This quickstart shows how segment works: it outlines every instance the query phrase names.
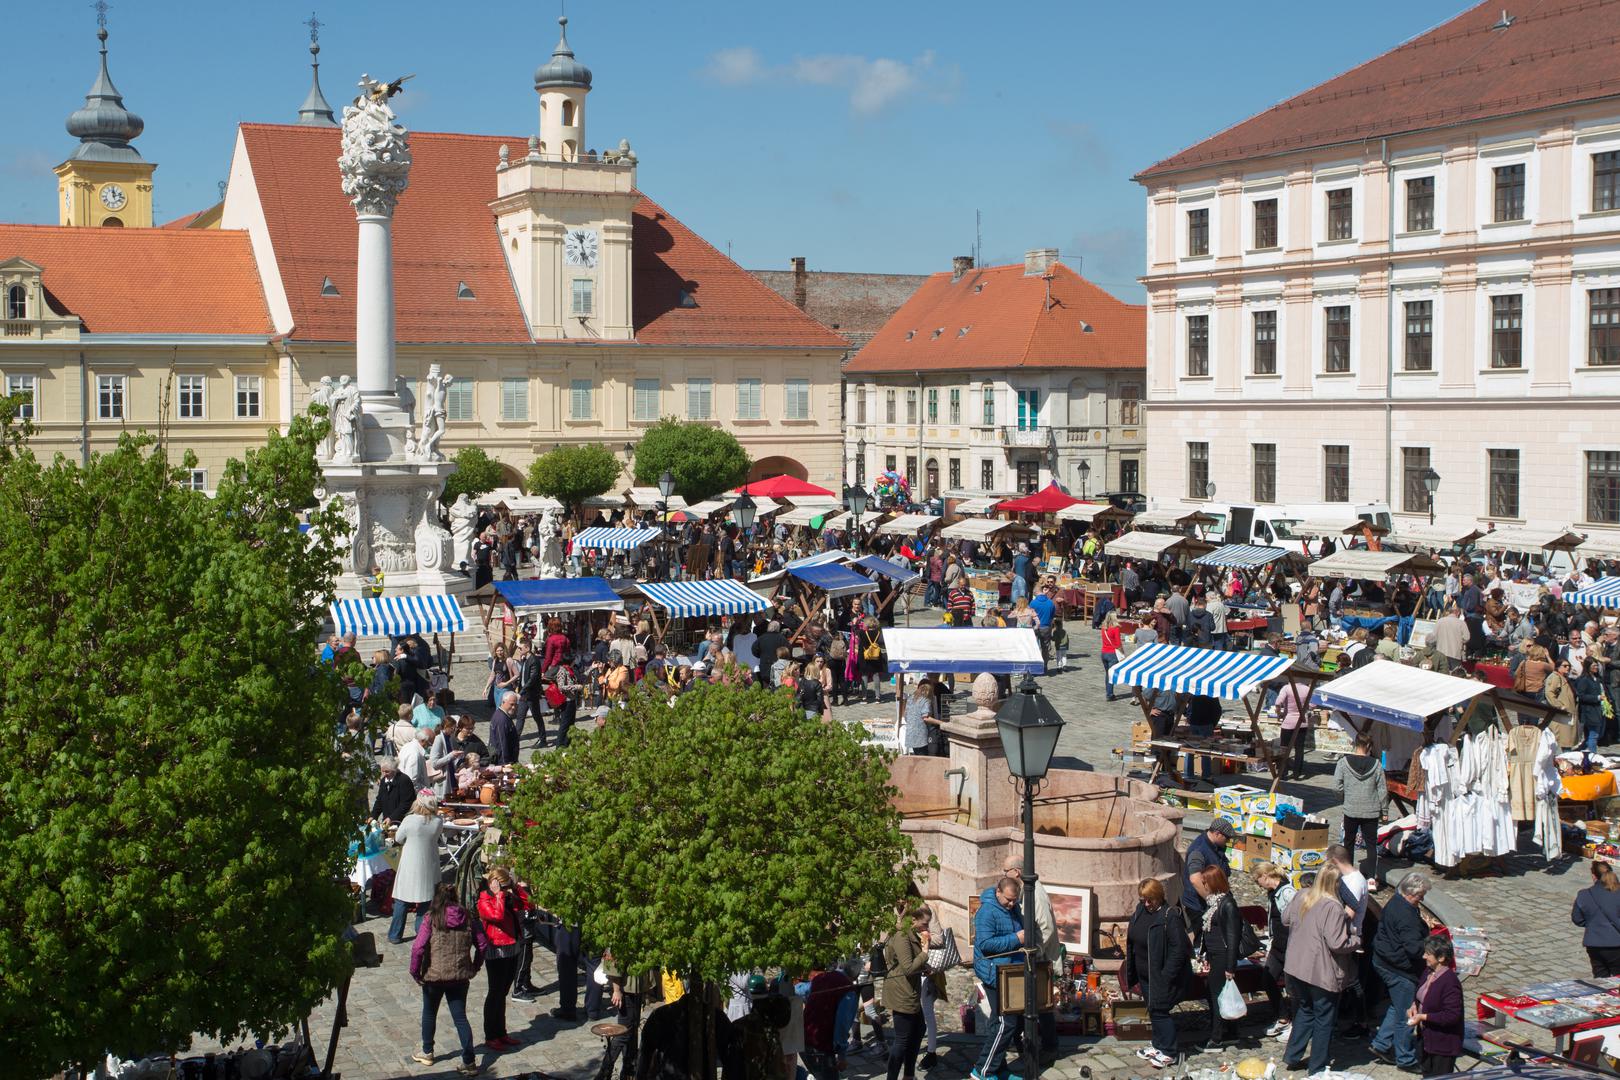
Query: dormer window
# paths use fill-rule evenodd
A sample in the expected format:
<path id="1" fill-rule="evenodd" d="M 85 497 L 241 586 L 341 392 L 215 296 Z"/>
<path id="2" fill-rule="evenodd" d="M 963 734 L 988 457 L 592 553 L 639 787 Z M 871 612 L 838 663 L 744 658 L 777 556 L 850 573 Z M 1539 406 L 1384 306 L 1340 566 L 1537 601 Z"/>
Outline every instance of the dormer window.
<path id="1" fill-rule="evenodd" d="M 678 306 L 682 308 L 694 308 L 698 307 L 698 303 L 694 295 L 691 290 L 684 288 L 679 291 Z"/>
<path id="2" fill-rule="evenodd" d="M 944 331 L 944 328 L 936 328 L 931 335 L 931 339 L 936 339 L 942 335 Z"/>
<path id="3" fill-rule="evenodd" d="M 321 297 L 338 297 L 340 294 L 337 288 L 329 276 L 323 278 L 320 293 Z"/>
<path id="4" fill-rule="evenodd" d="M 13 284 L 6 291 L 6 319 L 11 320 L 24 320 L 28 318 L 27 291 L 22 284 Z"/>
<path id="5" fill-rule="evenodd" d="M 971 327 L 969 326 L 965 326 L 960 328 L 958 332 L 958 338 L 965 337 Z"/>
<path id="6" fill-rule="evenodd" d="M 905 337 L 905 341 L 911 341 L 915 336 L 916 331 L 914 330 L 908 330 Z"/>
<path id="7" fill-rule="evenodd" d="M 476 299 L 475 293 L 464 280 L 458 283 L 457 298 L 463 300 L 469 300 Z"/>
<path id="8" fill-rule="evenodd" d="M 985 287 L 985 282 L 981 281 L 975 285 L 973 290 L 975 293 L 979 293 L 983 291 Z"/>

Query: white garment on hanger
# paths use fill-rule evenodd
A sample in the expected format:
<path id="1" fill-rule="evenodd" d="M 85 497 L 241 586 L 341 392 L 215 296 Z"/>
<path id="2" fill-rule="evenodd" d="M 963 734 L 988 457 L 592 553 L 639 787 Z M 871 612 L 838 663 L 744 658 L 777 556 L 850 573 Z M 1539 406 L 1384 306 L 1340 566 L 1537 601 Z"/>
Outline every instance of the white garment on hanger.
<path id="1" fill-rule="evenodd" d="M 1551 861 L 1562 853 L 1562 830 L 1558 812 L 1558 801 L 1562 786 L 1555 761 L 1559 750 L 1556 740 L 1549 730 L 1542 729 L 1535 765 L 1536 800 L 1535 841 L 1541 848 L 1544 858 Z"/>

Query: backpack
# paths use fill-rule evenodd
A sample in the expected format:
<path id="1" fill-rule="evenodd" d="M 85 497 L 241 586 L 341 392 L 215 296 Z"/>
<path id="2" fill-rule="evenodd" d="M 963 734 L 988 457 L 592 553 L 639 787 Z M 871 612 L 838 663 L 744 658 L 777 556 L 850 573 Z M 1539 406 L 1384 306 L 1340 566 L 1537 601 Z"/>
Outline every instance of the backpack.
<path id="1" fill-rule="evenodd" d="M 862 658 L 869 661 L 875 661 L 881 659 L 883 654 L 882 646 L 876 637 L 867 636 L 867 643 L 862 651 Z"/>

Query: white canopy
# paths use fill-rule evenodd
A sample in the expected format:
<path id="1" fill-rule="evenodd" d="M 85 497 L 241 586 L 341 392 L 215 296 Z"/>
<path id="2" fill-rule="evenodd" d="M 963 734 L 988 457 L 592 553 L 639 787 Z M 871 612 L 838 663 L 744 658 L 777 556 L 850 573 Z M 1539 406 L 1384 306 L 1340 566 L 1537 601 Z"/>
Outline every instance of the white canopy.
<path id="1" fill-rule="evenodd" d="M 926 514 L 907 513 L 898 515 L 881 525 L 877 530 L 878 534 L 899 535 L 912 535 L 920 530 L 937 524 L 941 520 L 938 516 Z"/>
<path id="2" fill-rule="evenodd" d="M 1183 530 L 1190 526 L 1197 526 L 1201 527 L 1215 524 L 1216 518 L 1196 508 L 1186 507 L 1173 507 L 1145 511 L 1135 515 L 1132 520 L 1133 529 L 1170 529 Z"/>
<path id="3" fill-rule="evenodd" d="M 541 513 L 548 510 L 560 514 L 564 508 L 561 502 L 553 498 L 542 496 L 517 496 L 503 500 L 508 510 L 515 514 L 524 514 Z"/>
<path id="4" fill-rule="evenodd" d="M 1347 549 L 1311 563 L 1306 573 L 1319 578 L 1348 578 L 1366 581 L 1381 582 L 1391 573 L 1435 573 L 1444 568 L 1425 554 L 1417 553 Z"/>
<path id="5" fill-rule="evenodd" d="M 1484 532 L 1472 524 L 1442 524 L 1432 525 L 1423 524 L 1402 525 L 1393 532 L 1390 538 L 1392 542 L 1414 547 L 1437 548 L 1460 547 L 1472 543 Z"/>
<path id="6" fill-rule="evenodd" d="M 816 517 L 824 518 L 823 527 L 831 525 L 846 514 L 836 502 L 802 503 L 777 515 L 777 524 L 805 526 L 809 526 Z"/>
<path id="7" fill-rule="evenodd" d="M 1492 689 L 1489 683 L 1457 677 L 1389 661 L 1375 661 L 1320 686 L 1312 696 L 1312 703 L 1362 717 L 1418 731 L 1423 730 L 1426 718 Z"/>
<path id="8" fill-rule="evenodd" d="M 1180 554 L 1199 554 L 1213 550 L 1216 545 L 1178 533 L 1159 533 L 1134 530 L 1107 543 L 1104 547 L 1105 555 L 1156 560 L 1167 553 Z"/>
<path id="9" fill-rule="evenodd" d="M 1130 512 L 1123 510 L 1108 503 L 1097 503 L 1083 502 L 1060 510 L 1055 515 L 1057 521 L 1068 521 L 1093 522 L 1098 516 L 1111 513 L 1119 516 L 1130 517 Z"/>
<path id="10" fill-rule="evenodd" d="M 1600 530 L 1593 530 L 1588 533 L 1579 550 L 1579 555 L 1583 558 L 1620 559 L 1620 533 Z"/>
<path id="11" fill-rule="evenodd" d="M 778 512 L 783 504 L 767 497 L 760 497 L 750 496 L 754 503 L 756 519 Z"/>
<path id="12" fill-rule="evenodd" d="M 655 509 L 662 498 L 657 487 L 632 487 L 626 492 L 626 496 L 634 506 L 643 509 Z M 686 504 L 684 499 L 677 495 L 672 495 L 668 501 L 668 509 L 673 511 L 685 508 Z"/>
<path id="13" fill-rule="evenodd" d="M 1476 548 L 1485 551 L 1501 551 L 1531 554 L 1538 554 L 1550 550 L 1570 550 L 1582 545 L 1582 535 L 1567 528 L 1557 529 L 1511 527 L 1498 529 L 1484 534 L 1476 541 Z"/>
<path id="14" fill-rule="evenodd" d="M 938 627 L 934 628 L 886 628 L 881 632 L 890 672 L 943 673 L 1044 674 L 1046 667 L 1040 644 L 1031 628 L 1011 628 Z"/>
<path id="15" fill-rule="evenodd" d="M 1000 497 L 989 497 L 987 498 L 970 498 L 957 503 L 952 512 L 958 515 L 964 515 L 987 514 L 993 511 L 997 504 L 1004 499 Z"/>
<path id="16" fill-rule="evenodd" d="M 1028 532 L 1028 527 L 1012 521 L 995 519 L 969 518 L 957 522 L 942 529 L 939 535 L 945 539 L 983 541 L 988 539 L 998 532 L 1010 528 Z"/>
<path id="17" fill-rule="evenodd" d="M 1364 521 L 1351 515 L 1341 519 L 1307 521 L 1288 527 L 1293 538 L 1305 539 L 1346 536 L 1361 536 L 1369 529 L 1374 536 L 1384 535 L 1388 530 L 1371 522 Z"/>
<path id="18" fill-rule="evenodd" d="M 681 508 L 688 516 L 695 518 L 708 518 L 728 509 L 732 503 L 729 497 L 725 499 L 713 499 L 707 500 Z"/>
<path id="19" fill-rule="evenodd" d="M 475 501 L 476 505 L 492 507 L 515 498 L 523 498 L 523 492 L 517 487 L 498 487 L 477 497 Z"/>

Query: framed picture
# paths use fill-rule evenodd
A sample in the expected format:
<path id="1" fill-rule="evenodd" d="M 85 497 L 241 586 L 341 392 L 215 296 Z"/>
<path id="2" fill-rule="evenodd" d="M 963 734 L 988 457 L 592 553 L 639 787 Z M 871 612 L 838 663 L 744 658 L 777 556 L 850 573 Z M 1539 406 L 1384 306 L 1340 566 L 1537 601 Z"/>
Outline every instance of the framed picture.
<path id="1" fill-rule="evenodd" d="M 968 948 L 970 954 L 975 942 L 976 932 L 976 917 L 982 902 L 980 895 L 974 894 L 969 897 L 967 905 L 968 917 Z"/>
<path id="2" fill-rule="evenodd" d="M 1064 946 L 1066 954 L 1092 955 L 1095 946 L 1096 914 L 1095 898 L 1092 890 L 1086 887 L 1075 887 L 1047 885 L 1046 889 L 1050 897 L 1058 937 Z"/>

